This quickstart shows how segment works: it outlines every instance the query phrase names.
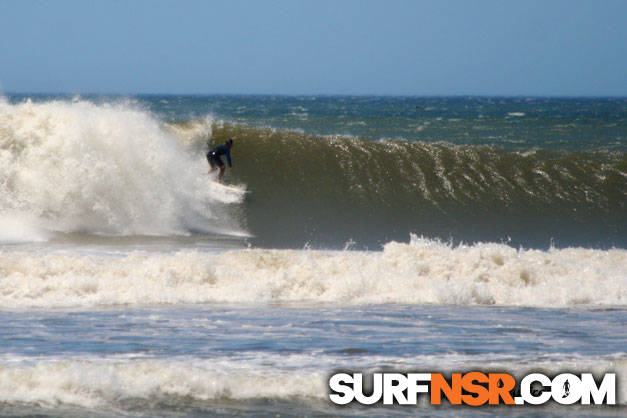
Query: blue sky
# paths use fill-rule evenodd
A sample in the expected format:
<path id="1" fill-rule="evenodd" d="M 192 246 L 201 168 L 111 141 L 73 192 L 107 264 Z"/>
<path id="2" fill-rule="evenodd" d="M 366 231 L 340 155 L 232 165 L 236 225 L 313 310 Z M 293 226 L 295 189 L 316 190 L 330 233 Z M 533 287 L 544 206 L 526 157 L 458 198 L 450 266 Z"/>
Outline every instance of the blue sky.
<path id="1" fill-rule="evenodd" d="M 405 1 L 396 0 L 234 1 L 60 1 L 0 0 L 0 88 L 5 92 L 239 94 L 530 95 L 627 96 L 627 1 L 544 0 L 540 1 L 475 0 Z"/>

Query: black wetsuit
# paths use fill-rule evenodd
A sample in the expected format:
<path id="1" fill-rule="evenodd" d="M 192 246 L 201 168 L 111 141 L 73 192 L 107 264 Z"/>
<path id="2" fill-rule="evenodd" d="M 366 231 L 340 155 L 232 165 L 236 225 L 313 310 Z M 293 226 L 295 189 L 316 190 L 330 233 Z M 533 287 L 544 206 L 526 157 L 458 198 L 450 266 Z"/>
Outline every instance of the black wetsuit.
<path id="1" fill-rule="evenodd" d="M 224 163 L 220 157 L 222 155 L 226 156 L 229 167 L 232 167 L 232 164 L 230 154 L 230 149 L 226 144 L 222 144 L 215 147 L 207 153 L 207 159 L 209 164 L 211 168 L 215 168 L 216 166 L 220 167 L 224 166 Z"/>

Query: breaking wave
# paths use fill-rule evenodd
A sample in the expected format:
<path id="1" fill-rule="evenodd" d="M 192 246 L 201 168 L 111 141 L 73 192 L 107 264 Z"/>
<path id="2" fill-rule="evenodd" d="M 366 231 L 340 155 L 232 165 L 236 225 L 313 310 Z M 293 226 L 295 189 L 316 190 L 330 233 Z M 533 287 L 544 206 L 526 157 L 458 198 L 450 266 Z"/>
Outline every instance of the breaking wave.
<path id="1" fill-rule="evenodd" d="M 215 144 L 229 137 L 236 138 L 234 179 L 247 184 L 253 198 L 246 202 L 248 227 L 262 245 L 277 247 L 301 246 L 306 242 L 324 247 L 341 245 L 351 239 L 370 248 L 392 240 L 404 240 L 408 231 L 427 236 L 469 242 L 510 240 L 516 246 L 548 248 L 553 240 L 555 246 L 626 247 L 627 243 L 624 227 L 627 223 L 627 156 L 621 151 L 590 151 L 582 152 L 529 149 L 515 151 L 493 146 L 391 140 L 371 141 L 342 136 L 313 136 L 300 132 L 217 123 L 212 124 L 212 137 Z"/>
<path id="2" fill-rule="evenodd" d="M 173 254 L 130 254 L 122 256 L 103 256 L 51 253 L 39 255 L 8 252 L 0 253 L 0 309 L 97 307 L 116 305 L 140 306 L 157 304 L 230 303 L 249 303 L 398 304 L 502 305 L 550 307 L 589 306 L 624 306 L 627 302 L 627 250 L 598 250 L 577 248 L 541 250 L 517 250 L 504 244 L 477 244 L 470 246 L 455 246 L 413 236 L 410 244 L 393 242 L 387 244 L 382 252 L 248 249 L 212 254 L 184 250 Z"/>
<path id="3" fill-rule="evenodd" d="M 166 360 L 145 358 L 126 359 L 121 358 L 36 359 L 25 361 L 14 360 L 0 364 L 0 411 L 6 411 L 8 405 L 17 405 L 19 411 L 27 410 L 30 405 L 42 409 L 34 412 L 45 413 L 47 409 L 78 408 L 120 414 L 136 411 L 145 411 L 155 408 L 163 414 L 163 409 L 183 410 L 189 409 L 226 411 L 230 407 L 236 409 L 255 408 L 254 403 L 248 406 L 245 402 L 268 400 L 294 403 L 293 407 L 328 408 L 328 375 L 337 365 L 337 360 L 316 356 L 282 354 L 263 357 L 266 367 L 250 360 L 242 364 L 230 359 L 170 359 Z M 548 373 L 583 368 L 599 375 L 612 371 L 618 374 L 617 403 L 624 405 L 626 393 L 624 383 L 625 360 L 611 356 L 604 358 L 569 358 L 547 361 L 535 361 L 532 371 L 529 365 L 521 365 L 519 358 L 485 360 L 481 362 L 475 358 L 452 354 L 395 359 L 399 368 L 437 368 L 438 371 L 457 371 L 460 367 L 495 368 L 509 371 L 518 376 L 540 369 Z M 357 361 L 365 372 L 380 369 L 371 365 L 378 360 L 384 363 L 390 358 L 381 357 Z"/>
<path id="4" fill-rule="evenodd" d="M 404 240 L 408 233 L 458 242 L 502 242 L 536 248 L 579 246 L 600 248 L 627 247 L 627 158 L 624 152 L 603 150 L 579 152 L 535 149 L 515 150 L 493 146 L 395 140 L 369 141 L 347 136 L 314 136 L 301 132 L 216 122 L 211 116 L 167 124 L 154 114 L 130 102 L 98 103 L 76 99 L 15 103 L 0 99 L 0 242 L 42 241 L 59 232 L 110 235 L 177 235 L 197 232 L 244 236 L 248 230 L 256 247 L 300 248 L 306 243 L 319 248 L 340 248 L 350 239 L 363 249 L 379 249 L 385 242 Z M 205 153 L 207 143 L 213 145 L 234 137 L 234 169 L 226 181 L 247 185 L 248 197 L 226 195 L 207 183 Z M 243 202 L 236 211 L 227 204 Z"/>
<path id="5" fill-rule="evenodd" d="M 228 196 L 221 196 L 209 187 L 205 163 L 185 145 L 185 139 L 194 143 L 194 137 L 209 135 L 207 123 L 186 127 L 184 134 L 176 135 L 152 114 L 128 102 L 97 104 L 77 99 L 72 101 L 24 102 L 15 105 L 0 98 L 0 225 L 10 225 L 0 231 L 0 241 L 9 242 L 46 239 L 50 232 L 78 232 L 112 235 L 157 235 L 186 234 L 192 231 L 212 232 L 237 229 L 236 224 L 225 216 L 219 204 L 230 201 Z"/>

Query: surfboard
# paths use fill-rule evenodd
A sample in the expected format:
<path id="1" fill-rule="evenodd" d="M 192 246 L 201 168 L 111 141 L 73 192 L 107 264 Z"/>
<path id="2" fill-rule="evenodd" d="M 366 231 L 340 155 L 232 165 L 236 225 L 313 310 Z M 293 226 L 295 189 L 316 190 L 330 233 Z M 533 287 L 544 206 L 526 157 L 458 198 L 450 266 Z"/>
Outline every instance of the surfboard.
<path id="1" fill-rule="evenodd" d="M 212 181 L 212 185 L 218 189 L 222 190 L 226 192 L 237 194 L 244 194 L 249 193 L 251 192 L 247 190 L 236 186 L 223 184 L 216 181 Z"/>

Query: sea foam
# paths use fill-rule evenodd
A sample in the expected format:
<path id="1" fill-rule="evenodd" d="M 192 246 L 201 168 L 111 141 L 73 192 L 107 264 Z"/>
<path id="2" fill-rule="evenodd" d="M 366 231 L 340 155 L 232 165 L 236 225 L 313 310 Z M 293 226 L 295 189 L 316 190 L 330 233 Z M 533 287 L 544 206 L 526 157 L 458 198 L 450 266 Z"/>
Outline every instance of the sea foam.
<path id="1" fill-rule="evenodd" d="M 86 307 L 121 305 L 138 306 L 156 304 L 237 303 L 319 303 L 349 305 L 372 304 L 416 304 L 495 305 L 553 307 L 612 305 L 624 306 L 627 302 L 627 250 L 618 249 L 604 250 L 577 248 L 541 250 L 518 250 L 506 245 L 493 243 L 459 246 L 413 237 L 410 243 L 390 242 L 379 252 L 250 249 L 211 254 L 188 250 L 167 254 L 132 253 L 116 257 L 62 253 L 33 254 L 6 251 L 0 254 L 0 309 Z"/>
<path id="2" fill-rule="evenodd" d="M 190 138 L 178 138 L 151 113 L 128 102 L 97 104 L 76 98 L 72 101 L 23 102 L 16 105 L 0 99 L 0 216 L 13 227 L 1 229 L 0 241 L 39 240 L 46 236 L 42 231 L 76 232 L 115 235 L 158 235 L 185 234 L 192 230 L 212 232 L 216 225 L 232 224 L 218 209 L 221 197 L 210 191 L 205 156 L 184 145 Z M 203 128 L 188 130 L 187 135 L 211 135 L 206 122 Z"/>
<path id="3" fill-rule="evenodd" d="M 203 402 L 219 400 L 238 400 L 268 399 L 281 400 L 308 399 L 326 401 L 328 394 L 327 381 L 329 374 L 338 364 L 338 359 L 319 356 L 281 354 L 261 357 L 266 364 L 260 364 L 255 358 L 239 362 L 227 358 L 199 359 L 137 359 L 97 358 L 35 359 L 0 363 L 0 403 L 22 405 L 34 404 L 44 408 L 57 408 L 61 406 L 75 406 L 91 409 L 109 410 L 133 406 L 142 409 L 160 402 L 166 405 L 185 405 L 192 401 Z M 624 360 L 612 358 L 565 358 L 548 361 L 533 361 L 533 366 L 523 364 L 516 358 L 478 361 L 475 357 L 446 354 L 411 358 L 391 358 L 381 357 L 352 360 L 364 372 L 378 371 L 375 361 L 383 363 L 392 361 L 401 370 L 417 368 L 441 372 L 461 371 L 469 368 L 509 371 L 519 378 L 533 371 L 541 370 L 548 374 L 575 369 L 586 370 L 598 375 L 609 372 L 618 372 L 617 403 L 625 405 L 626 399 L 624 372 L 627 367 Z M 316 365 L 302 366 L 303 362 L 310 363 L 316 360 Z"/>

